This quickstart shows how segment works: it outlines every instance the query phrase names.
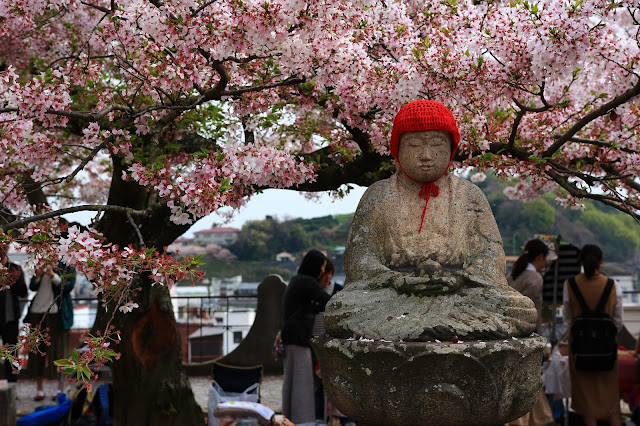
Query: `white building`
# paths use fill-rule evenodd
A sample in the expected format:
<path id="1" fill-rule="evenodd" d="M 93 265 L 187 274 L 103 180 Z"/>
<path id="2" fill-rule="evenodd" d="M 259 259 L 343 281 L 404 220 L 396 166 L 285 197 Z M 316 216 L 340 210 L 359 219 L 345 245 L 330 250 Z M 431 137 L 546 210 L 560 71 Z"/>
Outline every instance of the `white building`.
<path id="1" fill-rule="evenodd" d="M 233 244 L 237 239 L 238 234 L 240 230 L 235 228 L 225 227 L 207 229 L 194 232 L 194 237 L 193 242 L 197 244 L 207 245 L 208 244 L 214 244 L 222 246 Z"/>
<path id="2" fill-rule="evenodd" d="M 287 261 L 290 262 L 295 262 L 295 256 L 288 252 L 281 252 L 277 254 L 276 255 L 276 261 L 281 262 Z"/>
<path id="3" fill-rule="evenodd" d="M 242 341 L 249 331 L 255 319 L 255 310 L 244 310 L 240 311 L 221 311 L 213 313 L 212 324 L 203 326 L 188 336 L 188 362 L 198 362 L 218 358 L 226 355 L 234 350 Z"/>

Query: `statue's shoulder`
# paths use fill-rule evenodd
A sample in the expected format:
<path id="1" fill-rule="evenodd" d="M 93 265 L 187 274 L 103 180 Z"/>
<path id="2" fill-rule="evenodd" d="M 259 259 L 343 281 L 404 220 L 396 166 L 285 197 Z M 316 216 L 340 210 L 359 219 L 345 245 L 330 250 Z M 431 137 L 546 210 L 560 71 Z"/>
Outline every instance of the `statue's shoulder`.
<path id="1" fill-rule="evenodd" d="M 388 198 L 391 190 L 393 189 L 391 184 L 390 179 L 382 179 L 384 180 L 377 181 L 370 185 L 364 193 L 359 202 L 356 212 L 357 217 L 370 215 L 382 208 L 389 202 Z"/>
<path id="2" fill-rule="evenodd" d="M 374 197 L 377 199 L 387 196 L 393 188 L 392 178 L 386 178 L 388 179 L 383 179 L 375 182 L 368 187 L 363 196 L 363 198 L 369 198 Z"/>
<path id="3" fill-rule="evenodd" d="M 476 185 L 470 181 L 466 179 L 457 176 L 453 174 L 450 174 L 450 179 L 452 186 L 456 192 L 464 191 L 474 198 L 477 197 L 485 198 L 484 192 Z"/>

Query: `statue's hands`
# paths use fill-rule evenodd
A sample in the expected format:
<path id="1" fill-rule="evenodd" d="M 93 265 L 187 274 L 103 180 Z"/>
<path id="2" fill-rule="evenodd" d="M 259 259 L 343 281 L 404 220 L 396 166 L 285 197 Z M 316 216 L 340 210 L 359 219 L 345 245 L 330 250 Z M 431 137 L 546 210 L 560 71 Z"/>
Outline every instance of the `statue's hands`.
<path id="1" fill-rule="evenodd" d="M 398 277 L 393 281 L 392 285 L 399 293 L 411 294 L 421 296 L 436 296 L 451 293 L 456 291 L 467 282 L 467 278 L 461 274 L 456 274 L 449 271 L 438 270 L 429 275 L 417 276 L 406 276 Z"/>
<path id="2" fill-rule="evenodd" d="M 421 276 L 429 275 L 438 271 L 442 270 L 442 265 L 438 262 L 430 259 L 426 259 L 418 264 L 416 267 L 417 271 L 420 271 Z"/>

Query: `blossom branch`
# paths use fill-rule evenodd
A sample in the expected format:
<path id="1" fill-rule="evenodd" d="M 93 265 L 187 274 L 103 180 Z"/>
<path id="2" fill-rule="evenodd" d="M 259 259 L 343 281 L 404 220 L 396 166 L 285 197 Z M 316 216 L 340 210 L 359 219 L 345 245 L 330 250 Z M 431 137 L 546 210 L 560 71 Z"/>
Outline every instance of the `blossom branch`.
<path id="1" fill-rule="evenodd" d="M 81 0 L 80 3 L 81 3 L 92 8 L 100 11 L 106 14 L 110 14 L 113 13 L 113 10 L 107 8 L 99 5 L 87 2 L 83 0 Z"/>
<path id="2" fill-rule="evenodd" d="M 293 76 L 286 79 L 276 83 L 266 85 L 262 85 L 250 87 L 222 92 L 222 96 L 236 96 L 251 92 L 258 92 L 274 88 L 280 87 L 297 85 L 305 82 L 305 79 L 303 78 Z"/>
<path id="3" fill-rule="evenodd" d="M 61 216 L 65 214 L 83 211 L 96 211 L 100 212 L 105 211 L 111 211 L 125 213 L 138 216 L 145 216 L 149 214 L 149 210 L 135 210 L 127 207 L 114 205 L 83 205 L 79 206 L 73 206 L 31 216 L 21 219 L 15 220 L 4 225 L 0 226 L 0 230 L 3 232 L 22 227 L 30 223 Z"/>
<path id="4" fill-rule="evenodd" d="M 211 0 L 207 2 L 206 2 L 192 12 L 192 17 L 196 17 L 199 13 L 209 6 L 216 2 L 218 0 Z"/>
<path id="5" fill-rule="evenodd" d="M 581 130 L 585 126 L 597 118 L 605 115 L 617 107 L 629 101 L 640 94 L 640 79 L 638 79 L 635 85 L 622 94 L 600 106 L 600 107 L 587 114 L 576 123 L 566 132 L 560 137 L 543 153 L 543 157 L 550 157 L 561 147 Z"/>
<path id="6" fill-rule="evenodd" d="M 629 148 L 610 142 L 598 140 L 593 140 L 584 138 L 576 137 L 575 136 L 569 139 L 570 142 L 575 142 L 588 144 L 604 148 L 608 148 L 615 149 L 632 154 L 640 154 L 640 151 Z M 558 138 L 562 137 L 559 135 L 554 135 L 554 137 Z"/>

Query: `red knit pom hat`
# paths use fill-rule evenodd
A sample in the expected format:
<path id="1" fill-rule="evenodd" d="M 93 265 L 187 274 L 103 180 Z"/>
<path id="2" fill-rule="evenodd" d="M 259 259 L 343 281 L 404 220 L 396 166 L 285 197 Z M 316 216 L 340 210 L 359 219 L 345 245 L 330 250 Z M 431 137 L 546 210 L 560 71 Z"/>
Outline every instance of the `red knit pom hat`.
<path id="1" fill-rule="evenodd" d="M 417 100 L 404 105 L 397 114 L 394 120 L 392 131 L 390 146 L 392 156 L 397 160 L 398 158 L 400 136 L 406 132 L 416 131 L 437 130 L 445 131 L 450 133 L 452 137 L 451 159 L 452 160 L 460 140 L 460 136 L 456 122 L 451 111 L 444 105 L 436 101 L 428 100 Z"/>

